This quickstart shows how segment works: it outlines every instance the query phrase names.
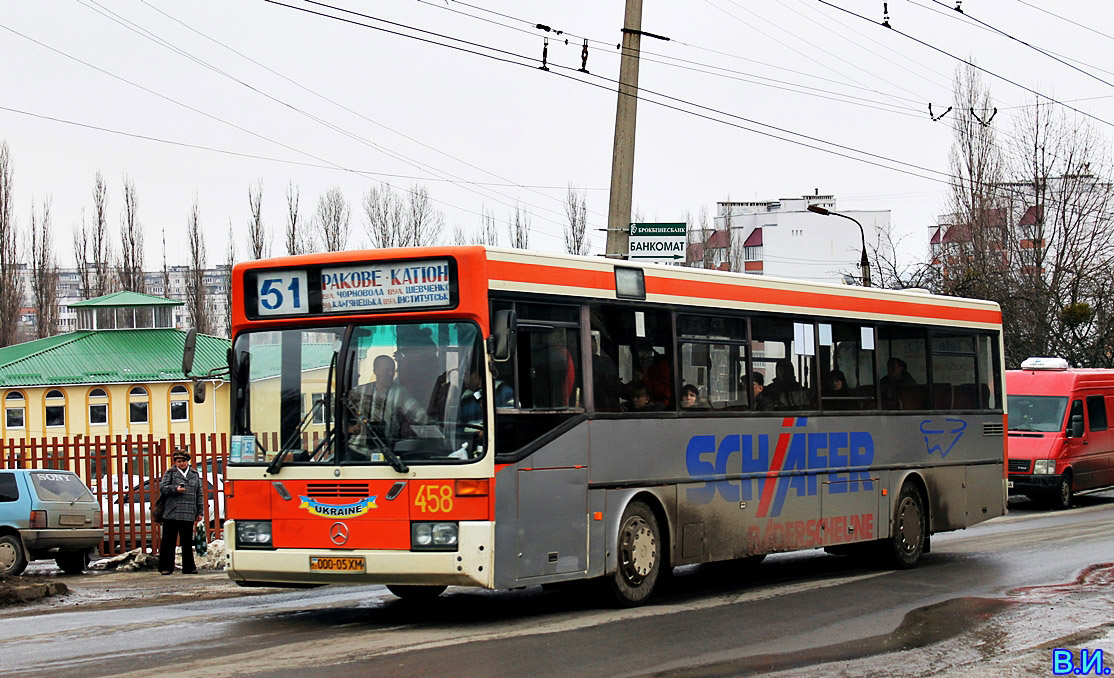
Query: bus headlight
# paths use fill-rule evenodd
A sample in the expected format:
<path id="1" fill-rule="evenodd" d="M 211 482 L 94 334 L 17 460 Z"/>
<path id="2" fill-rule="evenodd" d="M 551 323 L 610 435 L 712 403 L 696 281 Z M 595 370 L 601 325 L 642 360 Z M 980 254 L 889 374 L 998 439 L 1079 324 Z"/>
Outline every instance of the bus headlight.
<path id="1" fill-rule="evenodd" d="M 1034 460 L 1032 473 L 1046 475 L 1055 473 L 1055 467 L 1056 465 L 1055 460 L 1047 459 Z"/>
<path id="2" fill-rule="evenodd" d="M 272 521 L 236 521 L 236 548 L 272 548 Z"/>
<path id="3" fill-rule="evenodd" d="M 458 525 L 454 522 L 414 522 L 412 526 L 412 550 L 439 551 L 457 551 L 458 539 Z"/>

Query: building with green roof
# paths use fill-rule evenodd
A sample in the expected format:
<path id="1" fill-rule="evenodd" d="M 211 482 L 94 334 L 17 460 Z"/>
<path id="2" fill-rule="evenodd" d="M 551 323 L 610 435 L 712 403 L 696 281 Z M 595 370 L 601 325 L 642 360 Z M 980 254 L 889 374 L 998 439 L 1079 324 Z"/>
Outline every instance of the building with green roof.
<path id="1" fill-rule="evenodd" d="M 24 438 L 151 434 L 155 435 L 222 432 L 228 429 L 229 404 L 227 383 L 220 379 L 209 380 L 207 401 L 199 406 L 192 401 L 189 381 L 180 369 L 186 332 L 173 328 L 173 308 L 182 302 L 130 292 L 121 292 L 70 304 L 78 313 L 78 331 L 0 348 L 0 392 L 5 410 L 0 433 L 5 440 Z M 229 340 L 200 334 L 197 338 L 194 374 L 200 374 L 225 365 Z"/>

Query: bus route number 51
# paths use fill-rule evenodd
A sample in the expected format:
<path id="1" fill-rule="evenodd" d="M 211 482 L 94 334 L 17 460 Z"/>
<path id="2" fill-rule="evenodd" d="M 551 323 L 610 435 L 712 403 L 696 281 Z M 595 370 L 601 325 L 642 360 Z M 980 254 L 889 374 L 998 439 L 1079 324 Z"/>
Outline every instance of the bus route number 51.
<path id="1" fill-rule="evenodd" d="M 308 313 L 307 275 L 305 271 L 291 271 L 287 272 L 266 272 L 257 277 L 258 316 L 295 315 Z"/>

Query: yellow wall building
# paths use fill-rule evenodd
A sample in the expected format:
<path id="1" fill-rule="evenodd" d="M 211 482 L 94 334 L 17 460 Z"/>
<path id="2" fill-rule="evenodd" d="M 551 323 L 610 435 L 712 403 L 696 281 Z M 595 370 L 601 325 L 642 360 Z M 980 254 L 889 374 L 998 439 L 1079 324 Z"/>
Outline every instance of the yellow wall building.
<path id="1" fill-rule="evenodd" d="M 227 432 L 229 428 L 229 386 L 222 378 L 207 380 L 205 403 L 193 403 L 190 382 L 180 370 L 185 333 L 171 327 L 171 307 L 182 303 L 127 291 L 72 304 L 78 311 L 78 331 L 0 349 L 0 396 L 4 410 L 0 423 L 0 439 L 9 440 L 48 437 L 154 435 Z M 202 335 L 198 337 L 194 373 L 198 374 L 225 365 L 229 340 Z"/>

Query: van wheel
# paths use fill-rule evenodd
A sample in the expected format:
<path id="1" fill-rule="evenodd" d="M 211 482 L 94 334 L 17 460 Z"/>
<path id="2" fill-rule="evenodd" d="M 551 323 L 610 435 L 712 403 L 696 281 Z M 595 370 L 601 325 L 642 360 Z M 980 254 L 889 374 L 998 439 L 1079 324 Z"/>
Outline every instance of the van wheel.
<path id="1" fill-rule="evenodd" d="M 1049 498 L 1052 508 L 1059 510 L 1064 510 L 1070 508 L 1074 499 L 1072 478 L 1070 472 L 1066 471 L 1062 475 L 1059 483 L 1056 489 Z"/>
<path id="2" fill-rule="evenodd" d="M 427 601 L 438 597 L 446 590 L 447 586 L 421 585 L 387 585 L 388 590 L 396 596 L 404 600 L 413 601 Z"/>
<path id="3" fill-rule="evenodd" d="M 28 563 L 27 555 L 24 549 L 22 541 L 18 535 L 7 534 L 0 536 L 0 576 L 17 576 L 24 571 Z"/>
<path id="4" fill-rule="evenodd" d="M 57 554 L 55 561 L 59 568 L 68 574 L 81 574 L 87 569 L 89 562 L 88 551 L 64 551 Z"/>
<path id="5" fill-rule="evenodd" d="M 620 605 L 630 607 L 644 603 L 652 593 L 662 571 L 662 558 L 660 530 L 653 512 L 643 501 L 633 501 L 627 507 L 621 520 L 617 542 L 617 552 L 618 562 L 616 572 L 608 578 L 610 590 Z"/>
<path id="6" fill-rule="evenodd" d="M 899 494 L 895 509 L 893 529 L 891 537 L 883 542 L 883 550 L 889 565 L 897 569 L 908 569 L 916 565 L 923 552 L 926 540 L 927 528 L 925 505 L 921 494 L 916 487 L 907 482 Z"/>

